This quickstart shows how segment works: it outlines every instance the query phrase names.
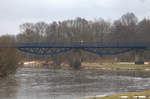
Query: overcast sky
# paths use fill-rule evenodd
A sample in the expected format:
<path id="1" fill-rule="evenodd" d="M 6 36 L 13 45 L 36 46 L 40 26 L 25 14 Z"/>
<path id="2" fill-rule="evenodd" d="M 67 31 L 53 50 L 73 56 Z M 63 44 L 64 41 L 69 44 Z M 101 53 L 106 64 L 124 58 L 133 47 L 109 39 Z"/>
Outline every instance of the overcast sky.
<path id="1" fill-rule="evenodd" d="M 53 21 L 64 20 L 69 19 L 73 19 L 77 17 L 82 17 L 91 20 L 93 20 L 97 18 L 103 18 L 107 20 L 114 20 L 120 18 L 120 16 L 128 12 L 133 12 L 140 19 L 150 16 L 150 0 L 0 0 L 0 35 L 5 34 L 15 34 L 19 33 L 19 25 L 25 22 L 33 22 L 44 21 L 48 23 L 52 22 Z"/>

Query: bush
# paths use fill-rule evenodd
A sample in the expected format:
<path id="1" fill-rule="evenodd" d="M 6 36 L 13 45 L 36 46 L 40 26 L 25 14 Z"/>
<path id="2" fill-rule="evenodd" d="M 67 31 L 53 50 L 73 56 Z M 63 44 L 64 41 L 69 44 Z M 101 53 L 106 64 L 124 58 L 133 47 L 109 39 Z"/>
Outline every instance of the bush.
<path id="1" fill-rule="evenodd" d="M 0 77 L 5 77 L 9 75 L 10 74 L 12 74 L 16 72 L 18 65 L 19 59 L 18 55 L 19 56 L 17 52 L 16 48 L 0 48 Z M 10 36 L 3 36 L 1 37 L 0 38 L 0 43 L 3 44 L 10 43 L 15 45 L 15 41 L 11 39 L 13 38 Z"/>

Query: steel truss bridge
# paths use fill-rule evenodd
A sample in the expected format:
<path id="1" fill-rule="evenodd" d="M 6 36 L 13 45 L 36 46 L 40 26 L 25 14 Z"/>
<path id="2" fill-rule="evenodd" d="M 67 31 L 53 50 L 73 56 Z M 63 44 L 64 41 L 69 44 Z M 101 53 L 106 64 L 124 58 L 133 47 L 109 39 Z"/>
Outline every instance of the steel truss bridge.
<path id="1" fill-rule="evenodd" d="M 149 46 L 150 48 L 150 43 L 102 43 L 98 42 L 94 43 L 84 42 L 74 42 L 72 43 L 18 43 L 14 44 L 2 43 L 0 44 L 0 48 L 16 48 L 23 52 L 31 54 L 40 55 L 56 55 L 58 54 L 67 52 L 73 49 L 79 49 L 92 53 L 99 55 L 114 55 L 121 54 L 134 50 L 140 49 L 144 49 L 144 50 L 148 49 Z M 102 50 L 105 49 L 105 51 Z M 107 50 L 108 49 L 110 50 Z"/>

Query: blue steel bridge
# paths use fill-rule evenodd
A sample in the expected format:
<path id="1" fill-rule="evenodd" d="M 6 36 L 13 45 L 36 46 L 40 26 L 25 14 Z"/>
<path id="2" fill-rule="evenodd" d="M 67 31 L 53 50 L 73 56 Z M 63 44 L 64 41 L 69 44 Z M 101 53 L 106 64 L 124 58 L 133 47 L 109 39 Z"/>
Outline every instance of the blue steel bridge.
<path id="1" fill-rule="evenodd" d="M 65 53 L 72 50 L 76 50 L 76 52 L 80 52 L 77 50 L 81 50 L 89 52 L 94 54 L 101 55 L 115 55 L 122 54 L 126 53 L 130 51 L 135 51 L 135 63 L 138 64 L 143 64 L 144 62 L 144 52 L 145 50 L 149 50 L 150 44 L 150 43 L 102 43 L 98 42 L 94 43 L 86 42 L 73 42 L 71 43 L 15 43 L 17 44 L 0 43 L 0 48 L 16 48 L 21 51 L 29 54 L 40 55 L 55 55 L 63 53 Z"/>
<path id="2" fill-rule="evenodd" d="M 31 54 L 40 55 L 54 55 L 67 52 L 73 49 L 80 49 L 94 54 L 103 55 L 114 55 L 126 53 L 133 50 L 146 50 L 150 47 L 150 43 L 102 43 L 98 42 L 94 43 L 86 42 L 73 42 L 71 43 L 18 43 L 14 44 L 6 43 L 0 43 L 0 48 L 5 48 L 9 47 L 12 48 L 16 48 L 23 52 Z M 102 51 L 102 49 L 112 49 L 108 51 Z M 112 50 L 114 49 L 120 49 L 118 50 Z"/>

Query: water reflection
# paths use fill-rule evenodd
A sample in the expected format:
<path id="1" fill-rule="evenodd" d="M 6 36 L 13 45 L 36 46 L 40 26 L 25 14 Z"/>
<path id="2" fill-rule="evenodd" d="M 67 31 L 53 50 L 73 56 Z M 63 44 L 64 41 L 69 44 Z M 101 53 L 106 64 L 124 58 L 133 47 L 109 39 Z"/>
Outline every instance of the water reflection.
<path id="1" fill-rule="evenodd" d="M 2 99 L 79 99 L 80 97 L 91 96 L 100 95 L 115 94 L 113 93 L 127 92 L 142 91 L 150 89 L 150 82 L 149 73 L 147 73 L 143 72 L 143 73 L 139 72 L 141 77 L 137 76 L 139 75 L 138 72 L 132 71 L 129 72 L 125 71 L 115 72 L 117 71 L 109 71 L 89 70 L 82 70 L 78 71 L 66 69 L 54 70 L 43 68 L 38 69 L 34 68 L 20 68 L 14 78 L 2 80 L 0 84 L 1 89 L 0 90 L 0 97 L 2 97 Z M 138 77 L 130 77 L 132 76 L 136 76 Z M 145 78 L 142 77 L 147 77 Z"/>
<path id="2" fill-rule="evenodd" d="M 1 79 L 0 80 L 0 99 L 15 99 L 17 98 L 16 95 L 17 97 L 16 93 L 17 95 L 17 90 L 18 86 L 17 82 L 14 76 L 9 76 L 9 77 Z"/>

